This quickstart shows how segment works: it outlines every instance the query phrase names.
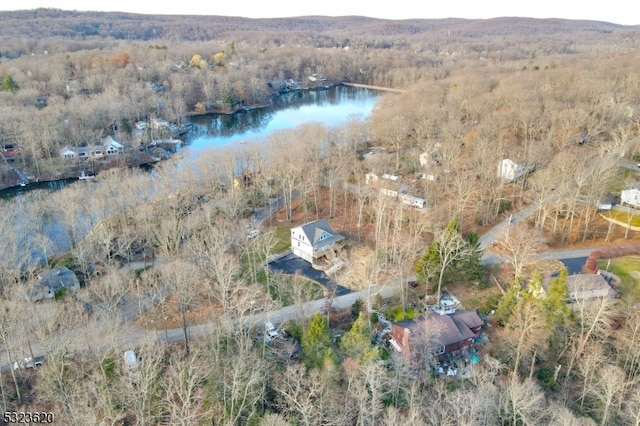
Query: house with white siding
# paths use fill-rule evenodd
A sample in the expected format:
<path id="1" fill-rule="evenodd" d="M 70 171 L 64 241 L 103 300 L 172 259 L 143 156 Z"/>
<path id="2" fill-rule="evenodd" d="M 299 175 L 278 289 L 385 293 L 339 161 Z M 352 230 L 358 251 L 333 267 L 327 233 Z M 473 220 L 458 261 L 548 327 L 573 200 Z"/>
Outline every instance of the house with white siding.
<path id="1" fill-rule="evenodd" d="M 70 160 L 73 159 L 77 158 L 77 154 L 76 150 L 67 146 L 64 146 L 60 151 L 60 156 L 64 159 Z"/>
<path id="2" fill-rule="evenodd" d="M 509 181 L 513 181 L 517 179 L 525 174 L 525 167 L 524 163 L 517 163 L 510 159 L 506 158 L 506 159 L 501 160 L 499 164 L 497 176 L 502 179 Z"/>
<path id="3" fill-rule="evenodd" d="M 107 136 L 100 141 L 99 144 L 93 146 L 73 147 L 66 146 L 60 150 L 60 156 L 66 160 L 78 160 L 99 159 L 108 156 L 113 156 L 124 152 L 124 146 L 112 136 Z"/>
<path id="4" fill-rule="evenodd" d="M 307 261 L 313 265 L 317 263 L 320 258 L 324 257 L 331 258 L 335 256 L 335 251 L 345 239 L 345 237 L 334 232 L 326 219 L 319 219 L 291 229 L 291 247 L 293 254 Z"/>
<path id="5" fill-rule="evenodd" d="M 104 149 L 107 156 L 111 156 L 119 154 L 123 152 L 124 146 L 112 136 L 110 135 L 101 140 L 101 145 Z"/>
<path id="6" fill-rule="evenodd" d="M 628 205 L 635 208 L 640 208 L 640 188 L 631 188 L 627 189 L 621 191 L 621 203 Z"/>

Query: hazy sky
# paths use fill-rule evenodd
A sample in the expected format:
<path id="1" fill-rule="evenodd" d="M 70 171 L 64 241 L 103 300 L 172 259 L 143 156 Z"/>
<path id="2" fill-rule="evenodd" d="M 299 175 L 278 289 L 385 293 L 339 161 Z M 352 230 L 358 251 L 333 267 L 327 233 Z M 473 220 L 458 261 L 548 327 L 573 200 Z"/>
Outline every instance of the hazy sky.
<path id="1" fill-rule="evenodd" d="M 266 18 L 316 15 L 335 16 L 356 15 L 391 19 L 460 17 L 461 18 L 488 18 L 509 16 L 545 18 L 590 19 L 628 25 L 640 24 L 639 7 L 635 0 L 585 0 L 581 1 L 557 0 L 433 0 L 429 1 L 411 0 L 241 0 L 159 0 L 155 2 L 143 0 L 23 0 L 18 2 L 3 0 L 0 5 L 0 10 L 25 9 L 45 7 L 69 10 L 120 11 L 149 14 L 165 14 L 239 16 L 254 18 Z"/>

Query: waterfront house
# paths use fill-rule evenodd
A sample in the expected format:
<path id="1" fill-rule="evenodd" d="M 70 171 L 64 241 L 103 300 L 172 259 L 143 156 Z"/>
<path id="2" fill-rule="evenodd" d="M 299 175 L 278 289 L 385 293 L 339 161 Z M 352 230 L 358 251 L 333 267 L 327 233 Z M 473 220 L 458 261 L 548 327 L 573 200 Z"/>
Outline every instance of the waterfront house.
<path id="1" fill-rule="evenodd" d="M 112 136 L 110 135 L 102 139 L 100 144 L 104 151 L 107 156 L 111 156 L 119 154 L 123 152 L 124 146 Z"/>
<path id="2" fill-rule="evenodd" d="M 67 146 L 64 146 L 60 151 L 60 156 L 64 159 L 69 160 L 76 159 L 78 156 L 76 149 L 71 148 Z"/>

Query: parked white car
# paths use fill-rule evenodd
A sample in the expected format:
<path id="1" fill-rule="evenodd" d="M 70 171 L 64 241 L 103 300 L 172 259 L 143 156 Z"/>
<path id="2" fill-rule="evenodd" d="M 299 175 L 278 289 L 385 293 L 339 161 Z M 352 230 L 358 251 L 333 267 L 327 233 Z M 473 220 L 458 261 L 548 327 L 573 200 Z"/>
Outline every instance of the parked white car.
<path id="1" fill-rule="evenodd" d="M 270 322 L 266 322 L 265 325 L 265 330 L 269 338 L 274 339 L 280 336 L 280 335 L 278 331 L 274 325 Z"/>
<path id="2" fill-rule="evenodd" d="M 13 363 L 13 370 L 17 370 L 29 368 L 33 368 L 37 366 L 41 366 L 43 361 L 39 360 L 35 360 L 35 362 L 32 357 L 26 357 L 22 360 L 18 360 Z"/>

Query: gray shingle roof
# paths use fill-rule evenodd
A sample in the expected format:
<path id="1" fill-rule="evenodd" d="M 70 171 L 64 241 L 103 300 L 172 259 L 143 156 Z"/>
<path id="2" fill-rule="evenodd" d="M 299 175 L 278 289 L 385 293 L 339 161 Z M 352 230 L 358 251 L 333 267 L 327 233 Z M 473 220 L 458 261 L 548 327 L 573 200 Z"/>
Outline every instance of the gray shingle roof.
<path id="1" fill-rule="evenodd" d="M 324 245 L 334 243 L 344 239 L 344 236 L 341 235 L 334 232 L 326 219 L 320 219 L 315 221 L 309 222 L 301 226 L 301 228 L 307 240 L 314 246 L 318 245 L 320 242 Z"/>

